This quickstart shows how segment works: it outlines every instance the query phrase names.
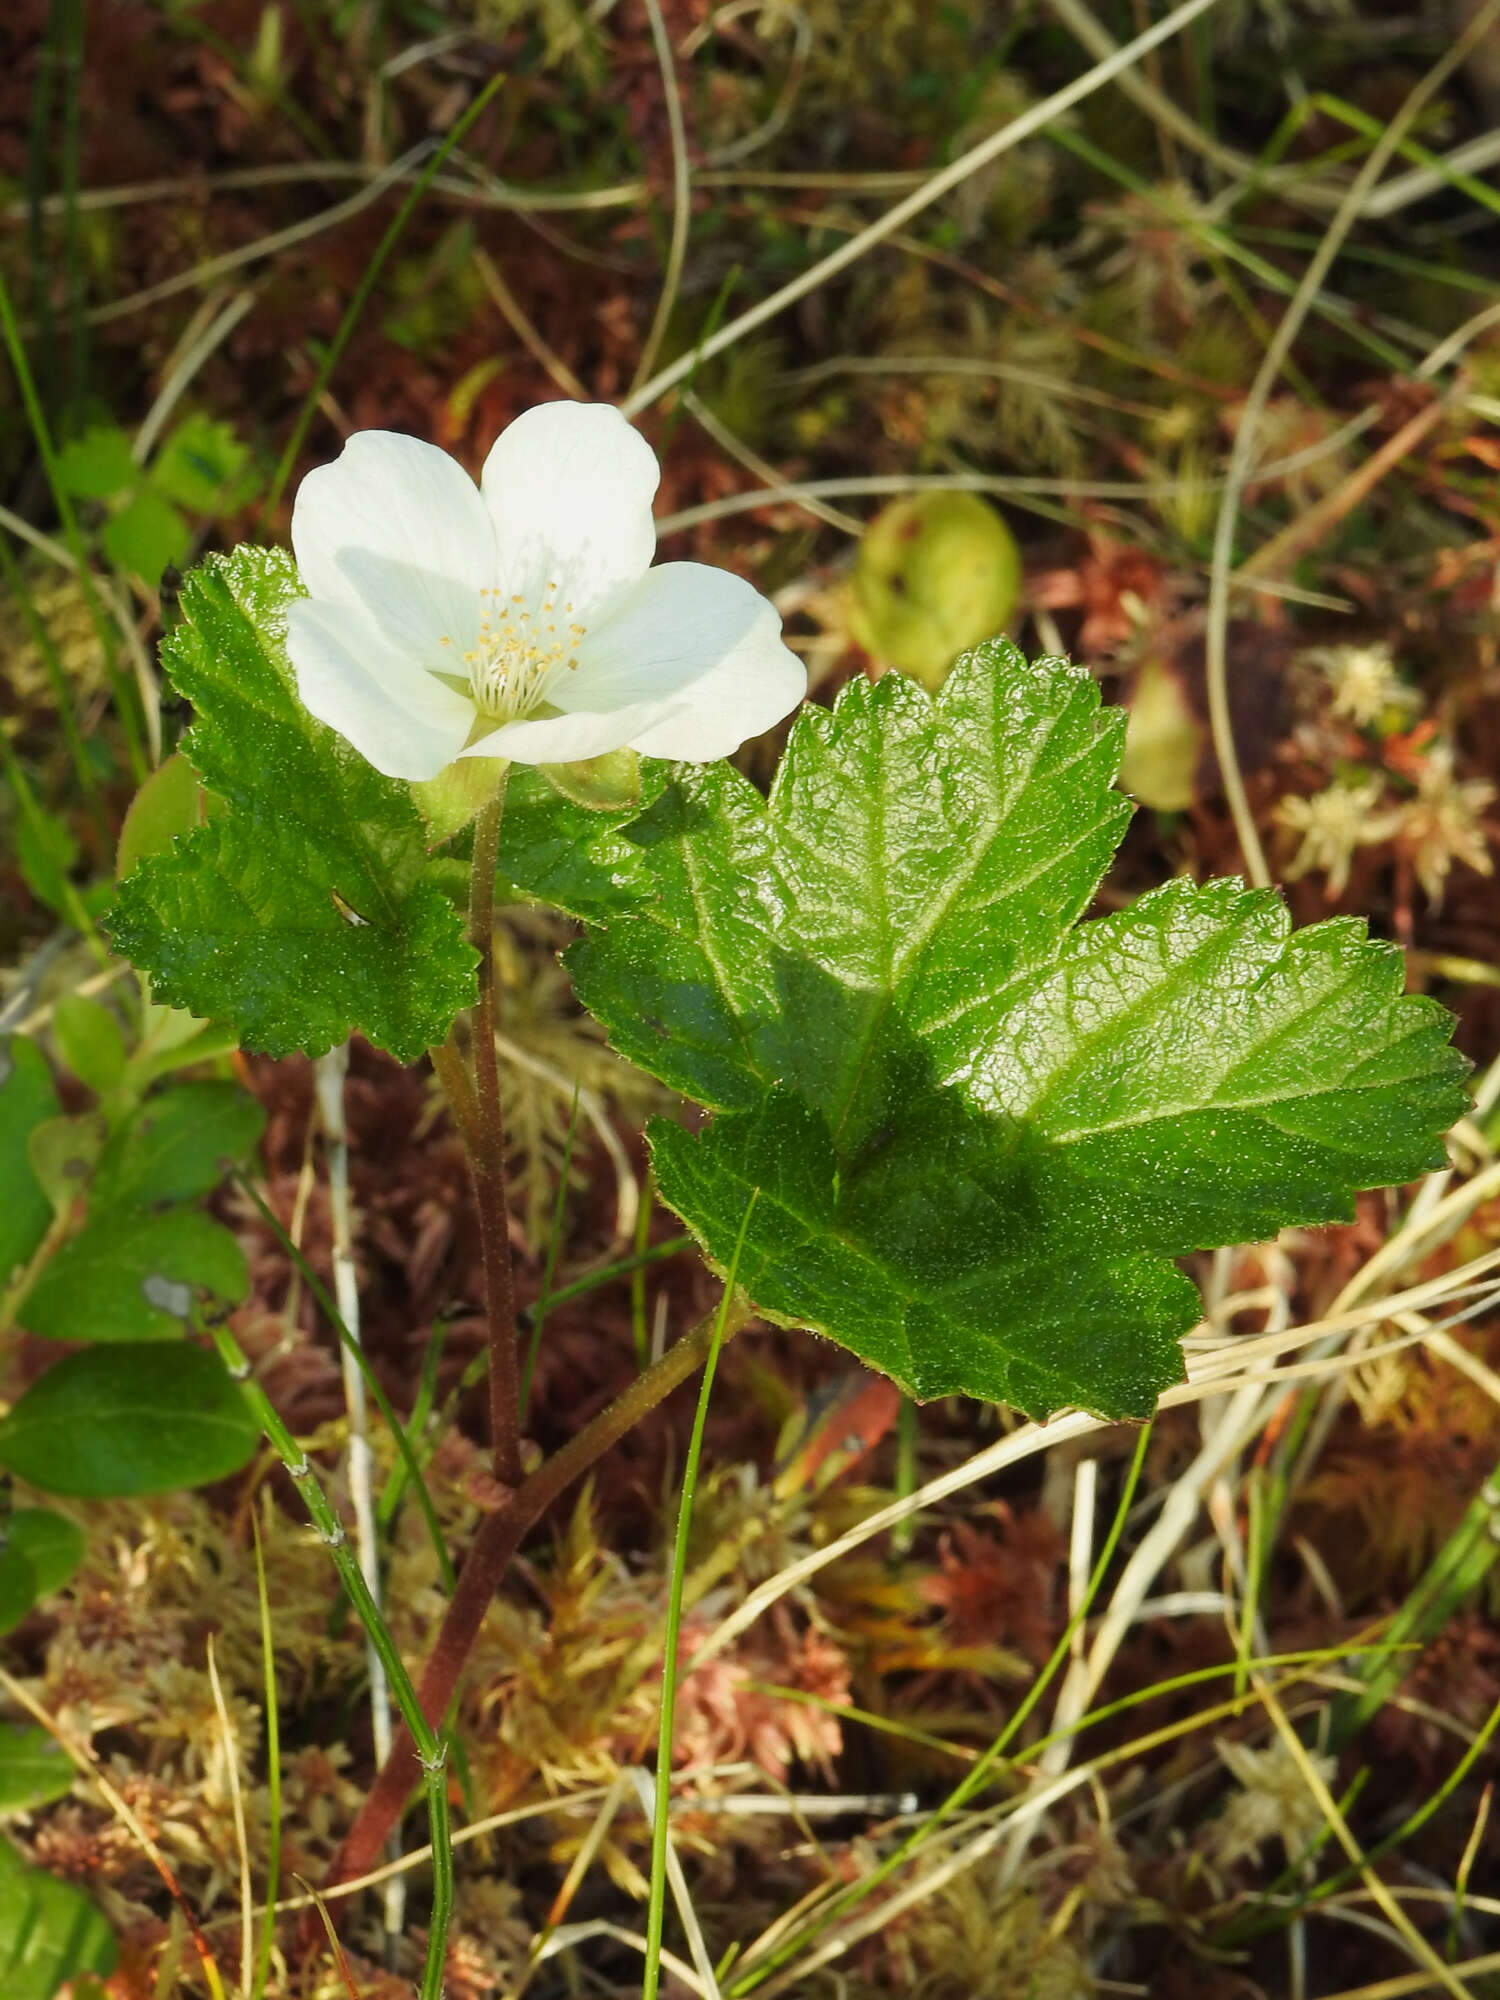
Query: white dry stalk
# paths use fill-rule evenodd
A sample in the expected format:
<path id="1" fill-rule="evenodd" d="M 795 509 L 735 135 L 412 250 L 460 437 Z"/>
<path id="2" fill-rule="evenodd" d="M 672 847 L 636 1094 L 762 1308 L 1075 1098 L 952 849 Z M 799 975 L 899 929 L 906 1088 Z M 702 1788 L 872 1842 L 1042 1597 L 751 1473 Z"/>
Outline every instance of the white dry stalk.
<path id="1" fill-rule="evenodd" d="M 741 440 L 693 390 L 686 388 L 682 392 L 682 401 L 698 423 L 715 443 L 740 466 L 765 483 L 766 490 L 785 495 L 791 504 L 798 505 L 818 519 L 856 538 L 864 534 L 865 522 L 826 504 L 813 496 L 800 491 L 768 462 Z"/>
<path id="2" fill-rule="evenodd" d="M 622 1768 L 608 1788 L 556 1895 L 541 1929 L 533 1937 L 528 1964 L 508 2000 L 520 2000 L 537 1969 L 549 1954 L 553 1938 L 562 1930 L 561 1918 L 569 1908 L 589 1871 L 620 1809 L 633 1789 L 629 1770 Z"/>
<path id="3" fill-rule="evenodd" d="M 71 200 L 79 213 L 98 212 L 161 201 L 189 202 L 222 194 L 282 185 L 375 181 L 382 191 L 394 184 L 411 184 L 418 178 L 418 163 L 430 156 L 434 142 L 428 141 L 415 148 L 395 167 L 375 168 L 364 162 L 334 160 L 286 163 L 231 170 L 185 183 L 181 176 L 79 190 L 75 197 L 45 196 L 38 206 L 44 214 L 60 214 Z M 462 198 L 476 205 L 511 209 L 521 212 L 592 212 L 639 205 L 648 192 L 645 182 L 635 181 L 573 192 L 537 190 L 503 182 L 457 152 L 451 162 L 464 164 L 465 173 L 439 172 L 429 184 L 430 190 Z M 13 222 L 30 215 L 31 203 L 23 199 L 0 205 L 0 215 Z M 324 229 L 339 219 L 339 212 L 330 211 L 308 219 L 313 228 Z M 247 247 L 259 254 L 272 254 L 265 246 L 274 239 L 264 238 Z M 919 176 L 901 176 L 904 185 Z"/>
<path id="4" fill-rule="evenodd" d="M 83 317 L 90 326 L 113 322 L 178 294 L 204 285 L 325 232 L 370 206 L 430 153 L 433 143 L 426 140 L 354 194 L 314 216 L 212 258 L 125 297 L 87 310 Z"/>
<path id="5" fill-rule="evenodd" d="M 644 1956 L 649 1946 L 645 1935 L 605 1920 L 595 1920 L 561 1927 L 551 1935 L 541 1954 L 542 1959 L 550 1958 L 595 1938 L 604 1937 L 637 1951 Z M 704 1996 L 704 2000 L 718 2000 L 719 1990 L 716 1985 L 707 1985 L 693 1967 L 664 1947 L 659 1952 L 660 1964 L 691 1992 Z"/>
<path id="6" fill-rule="evenodd" d="M 327 1147 L 335 1304 L 353 1343 L 360 1342 L 360 1301 L 354 1256 L 345 1093 L 350 1048 L 346 1039 L 315 1061 L 315 1080 L 318 1104 Z M 366 1391 L 363 1376 L 351 1349 L 340 1340 L 340 1363 L 349 1427 L 347 1473 L 354 1517 L 356 1551 L 360 1569 L 378 1611 L 382 1596 Z M 366 1635 L 366 1657 L 369 1676 L 373 1744 L 377 1768 L 385 1764 L 393 1745 L 392 1700 L 384 1667 L 372 1638 Z M 406 1877 L 397 1873 L 385 1884 L 384 1927 L 389 1937 L 400 1937 L 404 1924 Z"/>
<path id="7" fill-rule="evenodd" d="M 1113 499 L 1120 500 L 1165 499 L 1218 490 L 1223 481 L 1206 477 L 1147 480 L 1087 480 L 963 472 L 959 473 L 855 475 L 800 482 L 779 481 L 756 491 L 732 494 L 662 517 L 655 524 L 660 537 L 742 512 L 781 503 L 805 505 L 822 497 L 886 497 L 933 491 L 965 491 L 1021 500 L 1028 497 L 1081 500 Z M 1361 412 L 1336 432 L 1259 468 L 1258 477 L 1267 480 L 1292 474 L 1341 449 L 1373 421 L 1373 412 Z M 1305 595 L 1308 601 L 1344 603 Z"/>
<path id="8" fill-rule="evenodd" d="M 1346 194 L 1349 182 L 1306 175 L 1297 166 L 1271 167 L 1214 139 L 1146 76 L 1128 70 L 1119 77 L 1119 86 L 1156 123 L 1236 181 L 1215 205 L 1236 206 L 1252 188 L 1275 194 L 1292 206 L 1325 213 L 1336 211 Z M 1362 220 L 1386 217 L 1447 187 L 1455 175 L 1480 173 L 1500 157 L 1500 130 L 1478 134 L 1432 164 L 1421 166 L 1365 193 L 1356 212 Z M 1081 0 L 1050 0 L 1051 9 L 1095 59 L 1106 59 L 1119 45 Z"/>
<path id="9" fill-rule="evenodd" d="M 1056 1737 L 1037 1762 L 1038 1775 L 1018 1806 L 1004 1864 L 1005 1880 L 1013 1879 L 1051 1791 L 1051 1782 L 1069 1763 L 1075 1740 L 1075 1726 L 1084 1716 L 1156 1580 L 1193 1527 L 1210 1484 L 1264 1421 L 1264 1391 L 1258 1381 L 1242 1384 L 1207 1431 L 1197 1456 L 1168 1491 L 1161 1512 L 1126 1564 L 1086 1656 L 1074 1662 L 1059 1693 L 1051 1731 Z"/>

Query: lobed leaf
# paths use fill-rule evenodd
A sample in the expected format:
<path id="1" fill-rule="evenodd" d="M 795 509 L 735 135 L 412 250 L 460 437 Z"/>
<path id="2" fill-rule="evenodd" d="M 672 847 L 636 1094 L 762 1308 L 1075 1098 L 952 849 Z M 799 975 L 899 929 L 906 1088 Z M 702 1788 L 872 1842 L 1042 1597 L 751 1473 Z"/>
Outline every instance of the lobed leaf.
<path id="1" fill-rule="evenodd" d="M 142 1205 L 185 1200 L 210 1193 L 223 1178 L 228 1164 L 242 1159 L 258 1141 L 266 1121 L 263 1108 L 235 1084 L 217 1081 L 193 1081 L 176 1085 L 147 1099 L 126 1123 L 116 1130 L 102 1152 L 93 1180 L 90 1199 L 94 1209 L 128 1203 Z"/>
<path id="2" fill-rule="evenodd" d="M 457 910 L 427 869 L 425 828 L 406 786 L 384 777 L 298 703 L 284 650 L 285 609 L 301 588 L 288 556 L 246 546 L 227 558 L 210 557 L 189 578 L 182 595 L 183 624 L 165 644 L 164 656 L 174 687 L 194 704 L 197 718 L 182 746 L 212 797 L 207 819 L 140 863 L 122 882 L 107 926 L 118 949 L 152 977 L 155 997 L 204 1018 L 233 1020 L 245 1045 L 274 1054 L 321 1053 L 356 1029 L 406 1061 L 445 1036 L 457 1012 L 475 997 L 474 960 Z"/>
<path id="3" fill-rule="evenodd" d="M 1403 993 L 1401 956 L 1343 919 L 1293 935 L 1279 898 L 1232 883 L 1171 883 L 1124 912 L 1079 925 L 1131 811 L 1113 787 L 1125 718 L 1101 707 L 1091 675 L 995 642 L 963 659 L 934 699 L 900 676 L 848 685 L 832 711 L 803 711 L 767 802 L 728 765 L 676 768 L 639 818 L 550 857 L 535 878 L 571 877 L 591 930 L 567 955 L 578 992 L 630 1058 L 720 1115 L 698 1137 L 658 1120 L 651 1133 L 659 1189 L 721 1268 L 728 1264 L 752 1188 L 759 1187 L 739 1279 L 765 1313 L 829 1334 L 922 1398 L 963 1391 L 1044 1412 L 1072 1402 L 1112 1415 L 1144 1414 L 1182 1369 L 1178 1339 L 1199 1313 L 1196 1291 L 1171 1260 L 1189 1251 L 1352 1215 L 1355 1190 L 1409 1178 L 1443 1161 L 1441 1138 L 1466 1101 L 1444 1011 Z M 634 847 L 636 860 L 600 867 L 601 844 Z"/>

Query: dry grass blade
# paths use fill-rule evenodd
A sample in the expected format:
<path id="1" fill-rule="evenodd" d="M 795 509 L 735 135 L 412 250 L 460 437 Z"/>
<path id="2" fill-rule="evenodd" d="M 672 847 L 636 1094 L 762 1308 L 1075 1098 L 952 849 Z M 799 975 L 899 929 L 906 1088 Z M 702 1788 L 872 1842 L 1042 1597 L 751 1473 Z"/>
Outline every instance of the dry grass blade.
<path id="1" fill-rule="evenodd" d="M 254 1910 L 249 1851 L 243 1800 L 239 1775 L 239 1749 L 216 1662 L 213 1637 L 209 1634 L 206 1653 L 207 1670 L 222 1732 L 224 1758 L 231 1799 L 234 1831 L 239 1863 L 242 1931 L 241 1950 L 241 2000 L 248 2000 L 253 1990 L 254 1958 L 253 1916 Z"/>

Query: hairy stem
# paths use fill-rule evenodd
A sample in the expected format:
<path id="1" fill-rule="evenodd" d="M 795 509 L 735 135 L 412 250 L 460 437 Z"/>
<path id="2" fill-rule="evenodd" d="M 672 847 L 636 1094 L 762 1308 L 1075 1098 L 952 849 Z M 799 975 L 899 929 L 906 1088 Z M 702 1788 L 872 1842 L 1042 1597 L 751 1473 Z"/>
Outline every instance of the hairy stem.
<path id="1" fill-rule="evenodd" d="M 478 996 L 473 1019 L 474 1090 L 472 1123 L 454 1106 L 464 1133 L 477 1202 L 484 1271 L 489 1361 L 489 1400 L 493 1478 L 512 1491 L 521 1484 L 519 1390 L 514 1284 L 509 1231 L 504 1132 L 497 1059 L 493 938 L 494 889 L 504 792 L 502 787 L 480 813 L 475 826 L 470 882 L 468 936 L 479 955 Z"/>
<path id="2" fill-rule="evenodd" d="M 458 1583 L 418 1687 L 417 1698 L 423 1717 L 436 1727 L 445 1714 L 492 1597 L 524 1535 L 550 1505 L 610 1448 L 702 1364 L 713 1344 L 721 1315 L 718 1309 L 693 1328 L 589 1424 L 512 1492 L 503 1505 L 485 1519 L 460 1573 Z M 376 1863 L 422 1772 L 409 1730 L 402 1730 L 332 1865 L 325 1889 L 369 1871 Z M 733 1338 L 752 1318 L 750 1304 L 736 1293 L 723 1310 L 722 1342 Z"/>

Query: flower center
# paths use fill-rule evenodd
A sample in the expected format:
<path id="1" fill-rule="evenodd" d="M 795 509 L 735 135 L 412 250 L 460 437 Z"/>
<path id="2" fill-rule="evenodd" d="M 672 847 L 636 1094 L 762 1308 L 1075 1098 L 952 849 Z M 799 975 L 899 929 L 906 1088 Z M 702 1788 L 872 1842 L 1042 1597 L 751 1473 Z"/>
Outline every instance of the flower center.
<path id="1" fill-rule="evenodd" d="M 476 646 L 463 656 L 474 704 L 485 717 L 504 721 L 530 712 L 544 700 L 548 687 L 558 673 L 578 667 L 577 650 L 587 628 L 571 619 L 572 603 L 559 603 L 560 585 L 549 580 L 538 603 L 530 604 L 518 593 L 504 600 L 499 589 L 481 589 L 481 616 Z"/>

